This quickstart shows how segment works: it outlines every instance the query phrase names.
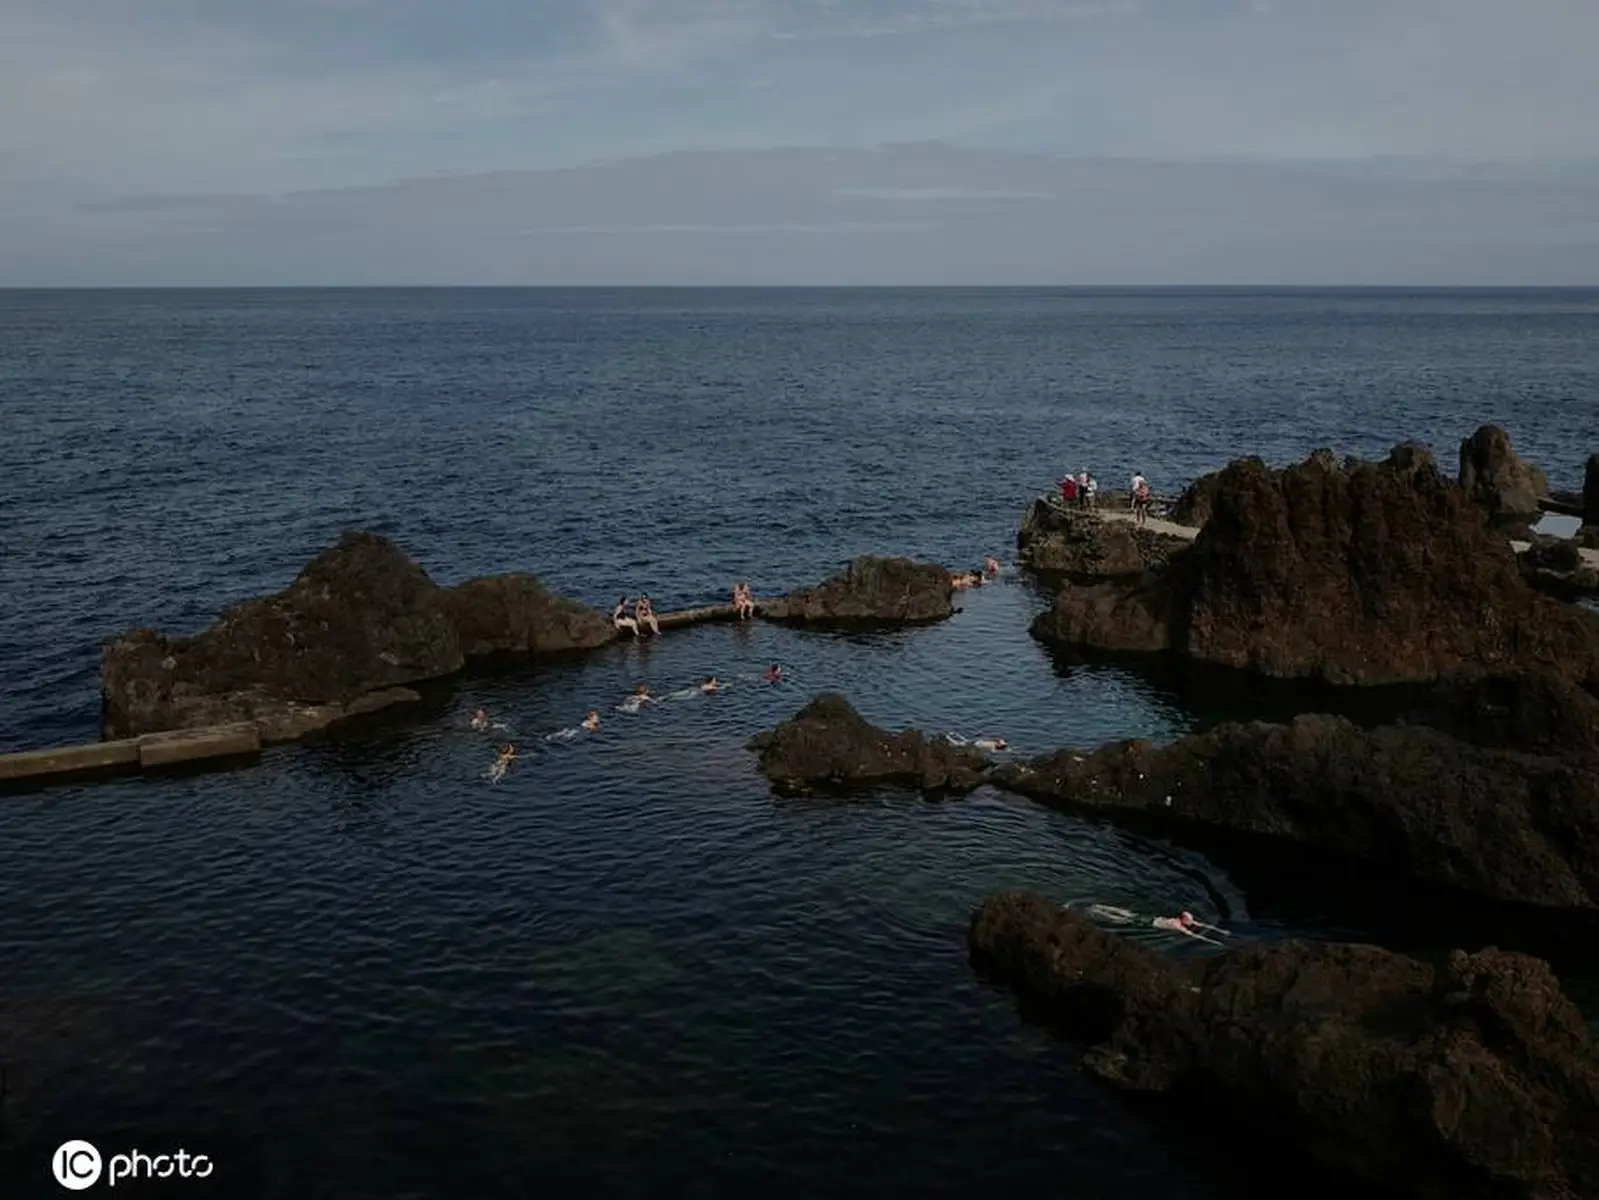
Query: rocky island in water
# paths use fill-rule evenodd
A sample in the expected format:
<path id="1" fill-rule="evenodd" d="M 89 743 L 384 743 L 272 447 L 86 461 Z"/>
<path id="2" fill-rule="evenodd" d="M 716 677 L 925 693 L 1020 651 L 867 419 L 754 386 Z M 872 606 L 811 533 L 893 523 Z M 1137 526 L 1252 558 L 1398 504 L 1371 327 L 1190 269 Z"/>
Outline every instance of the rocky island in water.
<path id="1" fill-rule="evenodd" d="M 749 746 L 779 796 L 904 786 L 955 799 L 986 786 L 1175 839 L 1224 831 L 1285 853 L 1312 852 L 1342 865 L 1354 886 L 1376 874 L 1520 909 L 1530 921 L 1599 914 L 1599 614 L 1572 601 L 1595 590 L 1599 516 L 1599 454 L 1589 459 L 1583 495 L 1550 498 L 1546 479 L 1491 425 L 1462 442 L 1458 475 L 1447 478 L 1424 448 L 1401 444 L 1379 463 L 1340 459 L 1326 450 L 1282 470 L 1247 457 L 1193 483 L 1162 522 L 1135 526 L 1109 495 L 1098 510 L 1036 501 L 1018 533 L 1019 560 L 1054 596 L 1031 628 L 1036 640 L 1063 655 L 1113 654 L 1317 686 L 1328 705 L 1279 722 L 1226 722 L 1161 745 L 1135 739 L 1015 760 L 988 746 L 875 727 L 841 695 L 821 694 Z M 1364 944 L 1233 944 L 1185 961 L 1164 956 L 1038 894 L 1005 891 L 978 905 L 967 933 L 972 964 L 1082 1049 L 1081 1069 L 1115 1089 L 1166 1099 L 1298 1150 L 1376 1194 L 1492 1200 L 1574 1200 L 1599 1196 L 1599 1045 L 1545 961 L 1492 947 L 1463 947 L 1430 962 Z M 239 604 L 190 638 L 136 628 L 103 650 L 103 735 L 113 739 L 243 721 L 278 743 L 419 697 L 419 688 L 490 656 L 577 655 L 624 636 L 606 616 L 519 572 L 442 586 L 390 539 L 354 532 L 315 558 L 283 592 Z M 760 617 L 805 625 L 916 625 L 951 617 L 954 576 L 941 564 L 862 557 L 814 588 L 757 603 Z M 1574 539 L 1542 539 L 1531 527 L 1550 505 L 1582 518 Z M 733 615 L 716 606 L 662 617 L 664 627 Z M 1381 719 L 1352 719 L 1353 696 Z"/>

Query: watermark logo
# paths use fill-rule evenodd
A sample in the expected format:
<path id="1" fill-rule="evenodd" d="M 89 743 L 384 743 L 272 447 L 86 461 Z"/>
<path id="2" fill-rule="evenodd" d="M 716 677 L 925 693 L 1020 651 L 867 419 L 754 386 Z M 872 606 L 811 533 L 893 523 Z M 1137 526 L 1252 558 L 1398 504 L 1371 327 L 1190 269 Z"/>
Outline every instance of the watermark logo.
<path id="1" fill-rule="evenodd" d="M 59 1186 L 72 1191 L 81 1191 L 93 1186 L 100 1178 L 102 1171 L 102 1158 L 96 1147 L 87 1141 L 73 1140 L 64 1143 L 58 1148 L 52 1158 L 52 1169 Z"/>
<path id="2" fill-rule="evenodd" d="M 205 1154 L 191 1154 L 185 1149 L 153 1155 L 135 1149 L 130 1152 L 112 1155 L 105 1173 L 108 1187 L 115 1188 L 121 1181 L 146 1179 L 206 1179 L 215 1167 Z M 101 1154 L 94 1145 L 81 1139 L 62 1143 L 52 1157 L 52 1171 L 60 1186 L 71 1191 L 81 1191 L 93 1186 L 101 1177 L 104 1165 Z"/>

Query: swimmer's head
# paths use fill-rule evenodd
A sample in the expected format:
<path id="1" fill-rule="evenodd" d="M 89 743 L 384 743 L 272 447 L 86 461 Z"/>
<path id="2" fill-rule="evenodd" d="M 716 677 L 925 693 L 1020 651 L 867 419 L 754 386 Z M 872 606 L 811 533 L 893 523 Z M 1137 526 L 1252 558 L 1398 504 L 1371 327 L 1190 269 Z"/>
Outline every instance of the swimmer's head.
<path id="1" fill-rule="evenodd" d="M 635 695 L 644 696 L 649 694 L 650 688 L 647 683 L 639 683 L 635 689 Z"/>
<path id="2" fill-rule="evenodd" d="M 1184 926 L 1191 926 L 1196 922 L 1191 912 L 1185 910 L 1180 914 L 1179 919 Z"/>

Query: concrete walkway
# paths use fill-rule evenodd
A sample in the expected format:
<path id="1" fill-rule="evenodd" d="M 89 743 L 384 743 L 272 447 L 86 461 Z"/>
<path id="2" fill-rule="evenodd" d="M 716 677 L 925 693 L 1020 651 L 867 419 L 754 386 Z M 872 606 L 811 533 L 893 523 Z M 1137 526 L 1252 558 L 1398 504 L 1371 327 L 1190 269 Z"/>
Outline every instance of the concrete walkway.
<path id="1" fill-rule="evenodd" d="M 1175 536 L 1187 540 L 1193 540 L 1199 530 L 1195 527 L 1155 518 L 1149 518 L 1144 527 L 1153 532 Z M 1133 513 L 1127 511 L 1100 509 L 1097 514 L 1107 520 L 1134 523 Z M 1599 570 L 1599 549 L 1579 548 L 1580 560 L 1588 567 Z M 1520 553 L 1530 548 L 1530 542 L 1513 540 L 1509 543 L 1515 552 Z"/>

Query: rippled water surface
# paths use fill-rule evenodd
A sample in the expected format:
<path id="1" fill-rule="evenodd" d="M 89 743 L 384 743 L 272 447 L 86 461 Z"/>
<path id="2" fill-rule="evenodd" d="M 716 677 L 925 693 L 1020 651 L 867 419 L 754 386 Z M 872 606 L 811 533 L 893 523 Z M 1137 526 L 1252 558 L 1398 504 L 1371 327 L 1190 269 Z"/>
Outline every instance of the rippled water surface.
<path id="1" fill-rule="evenodd" d="M 55 1194 L 43 1163 L 62 1138 L 213 1147 L 241 1196 L 523 1196 L 543 1186 L 667 1194 L 1065 1191 L 1083 1197 L 1215 1197 L 1238 1194 L 1138 1113 L 1074 1074 L 1069 1056 L 966 965 L 965 922 L 986 891 L 1011 884 L 1153 912 L 1187 905 L 1255 936 L 1371 936 L 1419 948 L 1490 938 L 1547 952 L 1561 937 L 1532 918 L 1450 929 L 1358 899 L 1359 883 L 1314 891 L 989 791 L 947 802 L 890 792 L 847 800 L 776 800 L 744 745 L 822 688 L 842 690 L 876 723 L 1005 735 L 1024 753 L 1136 735 L 1165 740 L 1215 715 L 1216 699 L 1116 665 L 1058 665 L 1025 634 L 1040 599 L 1013 579 L 968 595 L 954 620 L 932 628 L 860 636 L 708 626 L 570 661 L 473 675 L 441 691 L 421 714 L 270 754 L 251 770 L 74 786 L 0 797 L 0 1059 L 15 1064 L 0 1142 L 12 1195 Z M 1009 547 L 1024 502 L 1064 468 L 1089 465 L 1113 485 L 1135 468 L 1172 487 L 1244 450 L 1285 462 L 1322 445 L 1368 454 L 1419 436 L 1450 466 L 1458 439 L 1493 418 L 1564 487 L 1599 440 L 1599 293 L 501 292 L 0 293 L 0 750 L 94 737 L 99 642 L 133 623 L 193 631 L 237 598 L 277 589 L 347 525 L 390 532 L 441 580 L 523 568 L 596 605 L 644 588 L 669 609 L 720 597 L 736 574 L 768 593 L 815 580 L 856 551 L 901 551 L 963 564 Z M 498 786 L 484 780 L 493 745 L 463 726 L 478 703 L 511 724 L 525 755 Z M 735 686 L 628 716 L 611 708 L 639 679 L 670 692 L 713 670 Z M 540 739 L 600 707 L 602 730 L 564 745 Z M 1571 953 L 1557 963 L 1585 999 L 1599 970 Z M 777 689 L 755 681 L 773 659 L 791 674 Z"/>

